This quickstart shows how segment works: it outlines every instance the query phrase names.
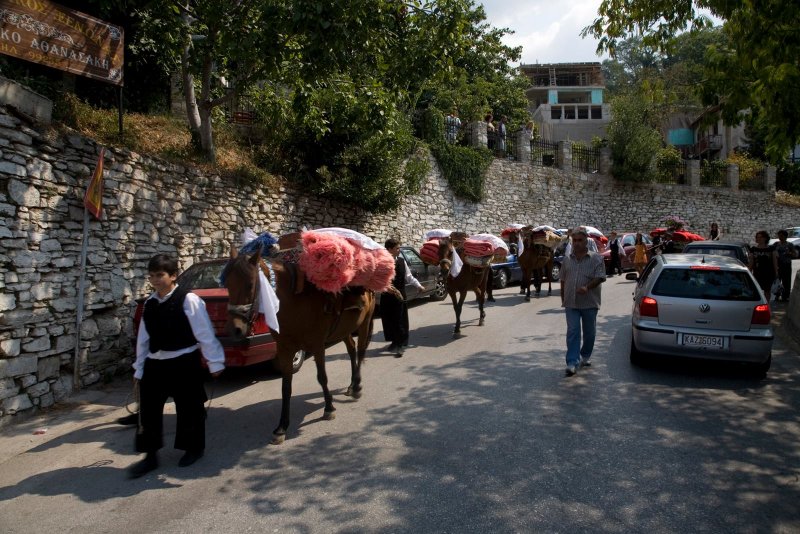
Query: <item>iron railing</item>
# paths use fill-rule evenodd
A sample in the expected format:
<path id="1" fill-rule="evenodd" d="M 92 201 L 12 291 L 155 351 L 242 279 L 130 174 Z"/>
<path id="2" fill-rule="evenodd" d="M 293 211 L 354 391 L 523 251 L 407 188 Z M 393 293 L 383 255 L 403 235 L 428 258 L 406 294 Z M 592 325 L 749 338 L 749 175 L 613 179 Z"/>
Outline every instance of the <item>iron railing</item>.
<path id="1" fill-rule="evenodd" d="M 539 139 L 537 140 L 531 140 L 531 163 L 536 166 L 553 167 L 557 166 L 558 143 Z"/>
<path id="2" fill-rule="evenodd" d="M 588 173 L 594 173 L 599 172 L 600 162 L 600 149 L 574 144 L 572 146 L 572 165 L 573 169 Z"/>
<path id="3" fill-rule="evenodd" d="M 758 168 L 743 172 L 742 166 L 740 167 L 739 184 L 739 189 L 748 190 L 762 190 L 766 189 L 766 166 L 759 166 Z"/>
<path id="4" fill-rule="evenodd" d="M 680 162 L 674 163 L 663 163 L 657 166 L 655 170 L 654 181 L 658 183 L 671 184 L 687 184 L 687 160 L 681 160 Z"/>
<path id="5" fill-rule="evenodd" d="M 700 186 L 723 187 L 727 186 L 727 166 L 706 160 L 703 160 L 700 167 Z"/>

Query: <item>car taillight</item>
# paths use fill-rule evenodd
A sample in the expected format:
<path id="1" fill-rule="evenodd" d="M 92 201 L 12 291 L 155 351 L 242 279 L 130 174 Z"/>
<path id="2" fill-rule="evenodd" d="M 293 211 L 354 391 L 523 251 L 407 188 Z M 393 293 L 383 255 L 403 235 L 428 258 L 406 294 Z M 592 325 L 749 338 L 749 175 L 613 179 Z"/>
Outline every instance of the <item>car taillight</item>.
<path id="1" fill-rule="evenodd" d="M 764 325 L 770 324 L 771 318 L 771 312 L 770 308 L 768 304 L 763 304 L 755 306 L 752 317 L 751 324 Z"/>
<path id="2" fill-rule="evenodd" d="M 650 297 L 644 297 L 640 304 L 640 314 L 643 316 L 658 317 L 658 310 L 657 301 Z"/>

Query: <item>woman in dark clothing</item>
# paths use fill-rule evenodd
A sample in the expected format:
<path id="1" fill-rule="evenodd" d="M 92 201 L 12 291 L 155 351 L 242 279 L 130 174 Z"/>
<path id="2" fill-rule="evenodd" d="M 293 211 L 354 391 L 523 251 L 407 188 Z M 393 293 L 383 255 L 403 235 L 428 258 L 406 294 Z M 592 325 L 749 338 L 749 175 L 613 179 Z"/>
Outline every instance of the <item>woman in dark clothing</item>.
<path id="1" fill-rule="evenodd" d="M 711 223 L 711 228 L 709 234 L 709 240 L 715 241 L 716 240 L 720 240 L 720 239 L 722 235 L 716 222 L 712 222 L 714 223 Z"/>
<path id="2" fill-rule="evenodd" d="M 762 230 L 756 233 L 756 245 L 751 248 L 753 259 L 750 267 L 759 285 L 763 291 L 767 299 L 770 299 L 771 287 L 774 281 L 778 276 L 778 259 L 775 247 L 768 244 L 770 237 L 768 233 Z"/>
<path id="3" fill-rule="evenodd" d="M 775 244 L 775 248 L 777 256 L 779 275 L 783 289 L 780 295 L 780 299 L 784 301 L 788 301 L 790 297 L 792 265 L 791 264 L 792 260 L 798 256 L 794 244 L 787 242 L 788 234 L 787 230 L 781 230 L 777 233 L 779 241 Z"/>
<path id="4" fill-rule="evenodd" d="M 397 358 L 401 357 L 408 344 L 409 334 L 409 323 L 405 289 L 407 284 L 412 284 L 421 290 L 425 288 L 412 274 L 400 252 L 400 243 L 394 239 L 388 239 L 385 243 L 385 247 L 395 258 L 395 276 L 391 288 L 381 297 L 381 318 L 385 339 L 391 343 L 387 350 L 394 353 Z"/>

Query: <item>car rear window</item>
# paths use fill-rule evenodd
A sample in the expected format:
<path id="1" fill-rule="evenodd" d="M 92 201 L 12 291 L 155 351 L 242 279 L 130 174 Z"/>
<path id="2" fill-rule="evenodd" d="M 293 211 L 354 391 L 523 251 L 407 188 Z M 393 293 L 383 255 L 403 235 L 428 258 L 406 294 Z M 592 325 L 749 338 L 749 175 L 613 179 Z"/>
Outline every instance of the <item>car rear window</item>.
<path id="1" fill-rule="evenodd" d="M 662 296 L 697 299 L 726 300 L 759 301 L 761 296 L 749 273 L 741 271 L 731 271 L 722 269 L 688 268 L 666 268 L 660 274 L 654 285 L 652 293 L 657 296 Z"/>
<path id="2" fill-rule="evenodd" d="M 736 259 L 741 259 L 736 248 L 728 247 L 700 246 L 693 246 L 689 245 L 684 248 L 684 253 L 727 256 Z"/>
<path id="3" fill-rule="evenodd" d="M 219 277 L 226 263 L 211 263 L 209 264 L 195 264 L 188 268 L 179 278 L 179 284 L 183 287 L 189 290 L 200 289 L 211 289 L 220 288 Z"/>

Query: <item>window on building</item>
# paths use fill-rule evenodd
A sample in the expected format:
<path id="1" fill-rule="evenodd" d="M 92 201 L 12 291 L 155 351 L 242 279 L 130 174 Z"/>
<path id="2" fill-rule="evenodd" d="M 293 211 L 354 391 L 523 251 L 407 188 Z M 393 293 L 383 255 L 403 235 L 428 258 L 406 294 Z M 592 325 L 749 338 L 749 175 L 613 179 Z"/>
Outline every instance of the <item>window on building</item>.
<path id="1" fill-rule="evenodd" d="M 551 107 L 551 119 L 556 120 L 561 119 L 561 114 L 562 108 L 559 106 L 555 106 Z"/>
<path id="2" fill-rule="evenodd" d="M 589 117 L 589 108 L 584 106 L 579 106 L 577 112 L 578 110 L 578 119 L 588 119 Z"/>
<path id="3" fill-rule="evenodd" d="M 564 118 L 566 119 L 570 119 L 574 120 L 576 118 L 575 107 L 576 106 L 568 106 L 564 108 Z"/>
<path id="4" fill-rule="evenodd" d="M 594 119 L 602 119 L 602 107 L 600 106 L 593 106 L 591 109 L 591 118 Z"/>

